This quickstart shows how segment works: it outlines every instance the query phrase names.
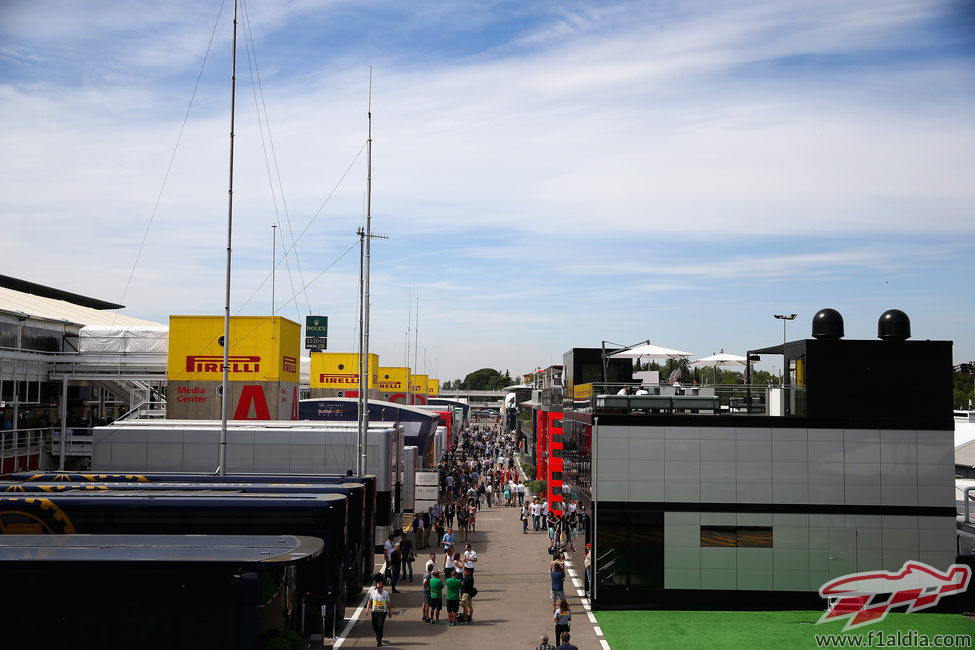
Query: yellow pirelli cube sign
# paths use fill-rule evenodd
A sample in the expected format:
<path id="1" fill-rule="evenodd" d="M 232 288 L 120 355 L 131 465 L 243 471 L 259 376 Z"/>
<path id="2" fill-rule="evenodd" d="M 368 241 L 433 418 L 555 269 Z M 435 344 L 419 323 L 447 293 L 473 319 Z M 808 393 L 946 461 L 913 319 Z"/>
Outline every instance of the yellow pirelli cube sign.
<path id="1" fill-rule="evenodd" d="M 231 317 L 228 353 L 228 377 L 230 381 L 275 381 L 298 382 L 301 325 L 282 317 L 239 316 Z M 219 342 L 224 333 L 224 316 L 170 316 L 167 376 L 169 381 L 200 381 L 223 380 L 224 349 Z"/>
<path id="2" fill-rule="evenodd" d="M 428 386 L 429 376 L 425 374 L 411 374 L 411 392 L 416 395 L 427 395 L 428 391 Z"/>
<path id="3" fill-rule="evenodd" d="M 311 354 L 310 388 L 352 389 L 357 390 L 359 386 L 359 353 L 340 353 L 316 352 Z M 368 389 L 373 389 L 377 388 L 378 362 L 378 355 L 370 353 L 368 361 L 369 379 Z"/>
<path id="4" fill-rule="evenodd" d="M 408 367 L 378 367 L 378 388 L 384 392 L 406 392 L 409 384 L 410 370 Z"/>
<path id="5" fill-rule="evenodd" d="M 428 388 L 427 395 L 430 397 L 434 397 L 439 395 L 439 388 L 440 384 L 439 379 L 428 379 Z"/>

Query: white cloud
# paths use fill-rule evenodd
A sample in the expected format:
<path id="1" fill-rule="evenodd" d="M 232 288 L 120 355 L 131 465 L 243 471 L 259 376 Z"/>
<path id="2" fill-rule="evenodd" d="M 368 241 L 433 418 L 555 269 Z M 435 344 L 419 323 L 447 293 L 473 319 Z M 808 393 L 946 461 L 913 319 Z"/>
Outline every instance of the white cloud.
<path id="1" fill-rule="evenodd" d="M 923 274 L 922 267 L 946 264 L 971 275 L 970 251 L 954 245 L 975 235 L 975 155 L 971 60 L 926 23 L 946 9 L 939 2 L 631 3 L 602 6 L 439 3 L 409 12 L 394 3 L 305 2 L 248 7 L 255 32 L 277 168 L 268 172 L 255 118 L 253 89 L 243 59 L 238 69 L 235 207 L 235 297 L 256 296 L 246 310 L 269 307 L 270 224 L 279 219 L 297 243 L 303 281 L 314 298 L 296 302 L 334 310 L 350 329 L 340 338 L 354 340 L 357 251 L 315 280 L 353 242 L 364 211 L 367 66 L 374 64 L 373 229 L 392 238 L 375 246 L 374 302 L 393 351 L 402 332 L 395 315 L 411 286 L 431 301 L 431 344 L 491 357 L 486 341 L 498 327 L 543 346 L 583 345 L 627 293 L 684 308 L 683 294 L 712 298 L 726 283 L 803 284 L 809 293 L 787 299 L 823 302 L 812 285 L 849 277 L 863 297 L 873 290 L 857 277 Z M 0 60 L 15 62 L 0 77 L 0 133 L 7 155 L 0 161 L 5 273 L 86 293 L 122 294 L 146 228 L 149 236 L 125 300 L 138 316 L 220 309 L 227 205 L 227 71 L 220 71 L 229 37 L 222 29 L 152 224 L 148 228 L 217 6 L 141 4 L 128 13 L 109 5 L 46 2 L 3 9 Z M 535 336 L 534 306 L 584 299 L 586 316 L 555 337 Z M 282 54 L 268 47 L 298 48 L 295 28 L 311 22 L 333 27 L 336 15 L 348 21 L 349 42 Z M 520 341 L 493 355 L 510 366 L 528 349 Z M 291 288 L 283 266 L 278 270 L 278 303 Z M 470 36 L 470 48 L 452 57 L 448 42 Z M 647 318 L 641 305 L 616 319 Z M 460 357 L 457 372 L 474 362 Z"/>

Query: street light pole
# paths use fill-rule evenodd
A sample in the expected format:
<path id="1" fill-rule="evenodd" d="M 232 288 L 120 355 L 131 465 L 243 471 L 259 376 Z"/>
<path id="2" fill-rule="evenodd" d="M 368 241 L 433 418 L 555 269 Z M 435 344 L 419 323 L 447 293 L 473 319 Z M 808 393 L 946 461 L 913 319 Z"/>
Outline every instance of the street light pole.
<path id="1" fill-rule="evenodd" d="M 797 316 L 797 314 L 793 313 L 789 315 L 781 314 L 773 314 L 774 318 L 777 319 L 782 320 L 783 324 L 783 382 L 784 380 L 784 372 L 787 364 L 785 358 L 785 353 L 784 349 L 786 342 L 786 329 L 787 321 L 794 320 Z"/>
<path id="2" fill-rule="evenodd" d="M 794 313 L 789 315 L 779 314 L 773 314 L 774 318 L 779 319 L 783 321 L 783 347 L 786 342 L 786 321 L 794 320 L 798 315 Z"/>

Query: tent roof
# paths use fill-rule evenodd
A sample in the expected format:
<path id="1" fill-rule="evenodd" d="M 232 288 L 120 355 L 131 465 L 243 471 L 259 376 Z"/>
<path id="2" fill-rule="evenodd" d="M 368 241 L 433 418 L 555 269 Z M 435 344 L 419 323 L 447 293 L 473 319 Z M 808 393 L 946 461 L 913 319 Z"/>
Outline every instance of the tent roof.
<path id="1" fill-rule="evenodd" d="M 0 274 L 0 287 L 34 295 L 66 301 L 78 305 L 99 309 L 117 309 L 124 308 L 124 305 L 112 303 L 98 299 L 77 294 Z"/>
<path id="2" fill-rule="evenodd" d="M 81 326 L 90 325 L 116 325 L 120 326 L 137 325 L 159 326 L 162 324 L 119 314 L 115 311 L 105 311 L 105 308 L 96 308 L 89 306 L 92 302 L 85 304 L 70 301 L 71 297 L 76 295 L 64 292 L 61 298 L 53 297 L 12 289 L 0 282 L 0 311 L 33 318 L 67 323 Z M 113 309 L 122 307 L 107 303 L 102 303 Z"/>

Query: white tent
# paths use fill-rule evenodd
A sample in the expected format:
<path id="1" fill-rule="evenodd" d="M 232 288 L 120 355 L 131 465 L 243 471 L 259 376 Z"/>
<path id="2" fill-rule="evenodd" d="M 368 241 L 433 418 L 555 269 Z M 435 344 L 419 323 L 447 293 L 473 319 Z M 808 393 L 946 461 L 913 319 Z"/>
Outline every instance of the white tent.
<path id="1" fill-rule="evenodd" d="M 162 325 L 87 325 L 79 330 L 79 351 L 83 353 L 167 353 L 169 328 Z"/>

